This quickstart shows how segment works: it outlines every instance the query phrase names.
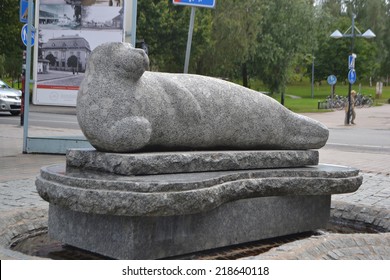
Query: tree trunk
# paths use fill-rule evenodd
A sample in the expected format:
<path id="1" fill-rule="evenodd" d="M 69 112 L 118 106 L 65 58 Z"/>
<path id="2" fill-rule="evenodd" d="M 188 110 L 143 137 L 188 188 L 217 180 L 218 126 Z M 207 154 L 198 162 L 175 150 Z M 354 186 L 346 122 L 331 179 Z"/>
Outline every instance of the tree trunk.
<path id="1" fill-rule="evenodd" d="M 242 65 L 242 77 L 243 85 L 244 87 L 248 87 L 248 76 L 247 65 L 248 64 L 244 63 Z"/>

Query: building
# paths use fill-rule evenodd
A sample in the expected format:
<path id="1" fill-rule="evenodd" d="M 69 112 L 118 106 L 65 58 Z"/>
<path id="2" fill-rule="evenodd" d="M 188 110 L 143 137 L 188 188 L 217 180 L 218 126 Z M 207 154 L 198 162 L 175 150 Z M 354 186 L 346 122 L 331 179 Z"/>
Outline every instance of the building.
<path id="1" fill-rule="evenodd" d="M 39 24 L 56 24 L 58 21 L 58 15 L 53 13 L 41 10 L 39 12 Z"/>
<path id="2" fill-rule="evenodd" d="M 62 35 L 61 37 L 53 38 L 49 39 L 48 42 L 44 43 L 41 48 L 42 52 L 42 57 L 50 61 L 49 66 L 49 70 L 68 71 L 73 71 L 84 72 L 86 67 L 86 63 L 90 53 L 91 53 L 91 49 L 88 42 L 85 38 L 81 37 L 77 34 L 72 36 L 68 36 Z"/>

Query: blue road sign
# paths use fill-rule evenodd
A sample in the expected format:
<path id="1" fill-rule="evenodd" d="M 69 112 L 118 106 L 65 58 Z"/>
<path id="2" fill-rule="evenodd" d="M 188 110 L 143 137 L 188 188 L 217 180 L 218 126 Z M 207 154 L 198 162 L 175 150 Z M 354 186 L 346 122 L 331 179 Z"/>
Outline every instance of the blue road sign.
<path id="1" fill-rule="evenodd" d="M 335 85 L 337 81 L 337 79 L 335 75 L 329 75 L 327 79 L 328 84 L 331 85 Z"/>
<path id="2" fill-rule="evenodd" d="M 184 5 L 197 7 L 214 8 L 215 6 L 215 1 L 217 0 L 173 0 L 173 4 L 178 5 Z"/>
<path id="3" fill-rule="evenodd" d="M 19 12 L 20 18 L 20 22 L 25 23 L 27 23 L 28 15 L 28 0 L 20 0 L 20 7 Z"/>
<path id="4" fill-rule="evenodd" d="M 348 65 L 349 69 L 355 69 L 355 62 L 356 54 L 351 54 L 353 55 L 349 55 L 348 60 Z"/>
<path id="5" fill-rule="evenodd" d="M 27 31 L 28 33 L 27 28 L 28 24 L 25 24 L 22 28 L 21 32 L 21 36 L 22 42 L 23 42 L 26 47 L 27 45 Z M 35 42 L 35 32 L 33 29 L 31 32 L 31 46 L 33 46 Z"/>
<path id="6" fill-rule="evenodd" d="M 353 69 L 351 69 L 348 74 L 348 80 L 350 84 L 354 84 L 356 81 L 356 71 Z"/>

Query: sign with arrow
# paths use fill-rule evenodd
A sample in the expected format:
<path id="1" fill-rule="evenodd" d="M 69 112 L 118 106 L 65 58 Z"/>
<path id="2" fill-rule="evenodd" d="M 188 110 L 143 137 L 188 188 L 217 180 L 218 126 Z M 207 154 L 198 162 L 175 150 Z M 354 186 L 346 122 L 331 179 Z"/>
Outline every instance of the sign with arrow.
<path id="1" fill-rule="evenodd" d="M 28 42 L 27 34 L 28 30 L 27 31 L 28 25 L 29 24 L 25 24 L 22 28 L 21 32 L 21 36 L 22 42 L 23 42 L 26 47 Z M 33 46 L 35 42 L 35 28 L 32 28 L 31 33 L 31 46 Z"/>
<path id="2" fill-rule="evenodd" d="M 348 65 L 349 69 L 355 69 L 355 58 L 357 57 L 356 54 L 351 54 L 353 55 L 349 55 L 348 60 Z"/>
<path id="3" fill-rule="evenodd" d="M 337 81 L 337 79 L 335 75 L 329 75 L 327 79 L 328 84 L 331 85 L 335 85 Z"/>
<path id="4" fill-rule="evenodd" d="M 348 80 L 350 84 L 354 84 L 356 81 L 356 71 L 353 69 L 351 69 L 348 74 Z"/>

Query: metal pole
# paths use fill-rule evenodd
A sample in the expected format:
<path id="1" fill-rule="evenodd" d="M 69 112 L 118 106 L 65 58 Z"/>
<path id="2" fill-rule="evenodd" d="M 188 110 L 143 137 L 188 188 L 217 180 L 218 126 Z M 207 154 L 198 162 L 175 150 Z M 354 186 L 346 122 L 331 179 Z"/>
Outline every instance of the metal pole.
<path id="1" fill-rule="evenodd" d="M 351 114 L 351 108 L 352 104 L 351 95 L 352 85 L 349 81 L 348 94 L 348 105 L 347 114 L 345 122 L 345 125 L 349 125 L 350 124 Z M 352 24 L 351 43 L 351 55 L 353 54 L 354 48 L 355 29 L 355 14 L 352 13 Z"/>
<path id="2" fill-rule="evenodd" d="M 132 16 L 131 39 L 131 43 L 133 46 L 134 48 L 136 45 L 136 34 L 137 16 L 137 0 L 133 0 L 132 4 Z"/>
<path id="3" fill-rule="evenodd" d="M 312 64 L 312 72 L 311 87 L 311 97 L 313 100 L 314 96 L 314 60 L 315 58 L 313 53 Z"/>
<path id="4" fill-rule="evenodd" d="M 30 87 L 31 65 L 31 47 L 32 49 L 31 43 L 33 23 L 33 17 L 34 4 L 33 0 L 28 0 L 28 15 L 27 38 L 26 66 L 25 77 L 25 83 L 24 106 L 24 116 L 23 125 L 24 123 L 23 130 L 23 153 L 27 153 L 27 146 L 28 130 L 29 122 L 28 118 L 29 114 L 29 105 L 30 93 L 29 91 Z"/>
<path id="5" fill-rule="evenodd" d="M 195 12 L 195 7 L 191 7 L 191 12 L 189 28 L 186 53 L 185 59 L 184 72 L 186 75 L 188 72 L 190 56 L 192 40 L 194 26 Z"/>

